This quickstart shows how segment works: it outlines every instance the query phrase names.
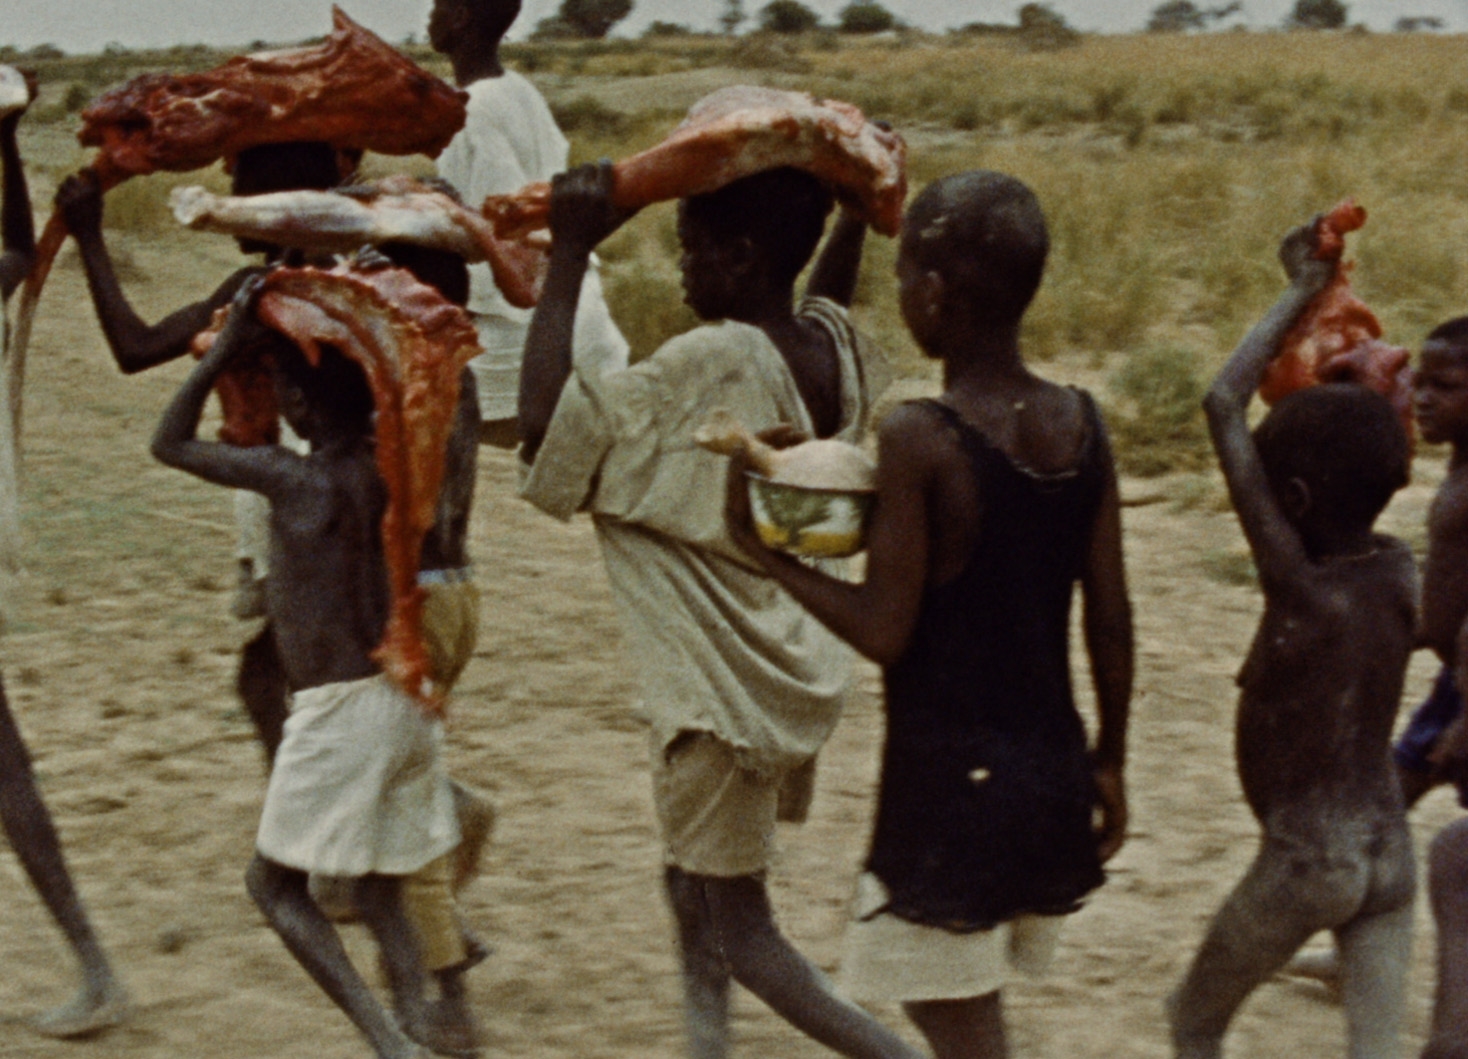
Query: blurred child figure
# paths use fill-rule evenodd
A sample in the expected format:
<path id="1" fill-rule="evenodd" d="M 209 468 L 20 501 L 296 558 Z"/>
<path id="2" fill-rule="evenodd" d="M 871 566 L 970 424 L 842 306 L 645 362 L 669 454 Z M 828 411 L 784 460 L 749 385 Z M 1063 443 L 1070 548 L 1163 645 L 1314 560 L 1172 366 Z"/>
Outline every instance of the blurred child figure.
<path id="1" fill-rule="evenodd" d="M 692 434 L 714 407 L 725 407 L 753 430 L 788 423 L 816 436 L 856 438 L 867 408 L 854 332 L 845 311 L 854 289 L 865 227 L 843 214 L 818 262 L 797 312 L 793 285 L 821 239 L 832 196 L 813 176 L 790 168 L 765 172 L 679 203 L 685 300 L 706 324 L 666 342 L 651 357 L 626 370 L 603 373 L 572 367 L 572 322 L 592 250 L 629 217 L 611 205 L 611 168 L 587 166 L 555 179 L 550 216 L 554 244 L 545 289 L 532 320 L 521 379 L 520 418 L 525 498 L 556 517 L 590 511 L 639 677 L 650 731 L 654 798 L 664 845 L 666 890 L 677 928 L 691 1056 L 712 1059 L 728 1055 L 729 986 L 737 980 L 801 1031 L 845 1056 L 914 1059 L 916 1051 L 829 988 L 822 975 L 778 932 L 765 884 L 784 787 L 810 777 L 810 765 L 837 720 L 851 674 L 845 648 L 738 549 L 725 529 L 721 486 L 727 459 L 697 448 Z"/>
<path id="2" fill-rule="evenodd" d="M 1414 407 L 1423 439 L 1452 445 L 1448 473 L 1435 498 L 1428 518 L 1428 549 L 1423 585 L 1419 642 L 1440 656 L 1445 665 L 1431 697 L 1417 713 L 1397 748 L 1399 768 L 1408 768 L 1405 751 L 1414 751 L 1420 785 L 1408 791 L 1408 798 L 1440 781 L 1457 785 L 1460 803 L 1468 804 L 1468 733 L 1458 689 L 1468 686 L 1468 317 L 1459 317 L 1436 328 L 1425 341 L 1414 380 Z M 1429 858 L 1429 891 L 1437 932 L 1438 978 L 1430 1038 L 1422 1059 L 1468 1059 L 1468 822 L 1466 818 L 1444 828 L 1432 843 Z M 1410 739 L 1428 732 L 1431 738 Z"/>
<path id="3" fill-rule="evenodd" d="M 36 786 L 30 759 L 0 683 L 0 825 L 26 872 L 66 937 L 82 968 L 83 983 L 75 999 L 33 1021 L 31 1026 L 45 1035 L 64 1038 L 86 1036 L 122 1022 L 129 1012 L 129 1001 L 96 936 L 69 875 L 52 820 Z M 34 230 L 29 197 L 17 141 L 17 128 L 25 108 L 0 114 L 0 177 L 3 181 L 3 196 L 0 200 L 0 334 L 0 354 L 9 332 L 3 318 L 5 304 L 29 273 L 34 259 Z M 34 77 L 26 75 L 28 94 L 33 102 L 36 89 Z M 10 974 L 20 974 L 24 971 L 12 967 Z"/>
<path id="4" fill-rule="evenodd" d="M 1285 964 L 1312 932 L 1330 928 L 1341 950 L 1350 1057 L 1368 1059 L 1397 1055 L 1410 941 L 1414 865 L 1400 788 L 1390 753 L 1390 739 L 1415 629 L 1416 575 L 1411 553 L 1402 542 L 1372 532 L 1375 519 L 1408 477 L 1409 445 L 1403 428 L 1387 400 L 1357 385 L 1329 384 L 1304 389 L 1278 402 L 1250 437 L 1246 410 L 1287 331 L 1331 277 L 1335 265 L 1315 260 L 1312 228 L 1290 232 L 1279 250 L 1291 286 L 1236 350 L 1205 398 L 1210 430 L 1236 512 L 1252 550 L 1265 602 L 1261 623 L 1238 680 L 1237 759 L 1243 793 L 1264 831 L 1259 854 L 1218 913 L 1168 1008 L 1176 1054 L 1185 1059 L 1217 1058 L 1229 1020 L 1251 991 Z"/>
<path id="5" fill-rule="evenodd" d="M 567 167 L 568 145 L 543 97 L 526 77 L 504 68 L 499 57 L 500 42 L 521 11 L 521 0 L 433 0 L 427 36 L 433 47 L 451 61 L 456 83 L 469 93 L 466 124 L 438 158 L 438 171 L 474 209 L 489 195 L 512 193 L 533 182 L 547 181 Z M 474 319 L 484 353 L 469 365 L 476 377 L 481 415 L 481 441 L 503 448 L 514 448 L 518 441 L 516 423 L 520 368 L 531 312 L 511 306 L 500 292 L 487 265 L 471 265 L 471 292 L 467 305 Z M 595 262 L 588 269 L 577 305 L 574 344 L 577 363 L 593 371 L 621 369 L 627 365 L 628 345 L 607 310 Z"/>
<path id="6" fill-rule="evenodd" d="M 829 628 L 883 667 L 888 725 L 874 832 L 841 978 L 858 999 L 899 1001 L 941 1059 L 1008 1055 L 999 994 L 1010 964 L 1033 974 L 1049 961 L 1063 917 L 1103 880 L 1101 865 L 1122 845 L 1126 821 L 1123 770 L 1132 673 L 1132 629 L 1123 565 L 1117 485 L 1104 427 L 1090 395 L 1045 381 L 1029 372 L 1019 352 L 1020 321 L 1041 280 L 1049 242 L 1040 205 L 1026 186 L 1003 174 L 976 170 L 941 179 L 916 198 L 904 222 L 897 268 L 902 315 L 921 348 L 945 367 L 942 396 L 899 406 L 880 425 L 877 494 L 869 528 L 865 581 L 848 584 L 763 546 L 750 523 L 743 459 L 732 462 L 728 483 L 729 527 L 738 544 Z M 1069 613 L 1077 581 L 1101 727 L 1093 751 L 1072 698 L 1068 651 Z"/>
<path id="7" fill-rule="evenodd" d="M 387 493 L 374 459 L 373 398 L 362 370 L 335 350 L 325 349 L 316 369 L 289 343 L 275 353 L 281 412 L 312 448 L 306 456 L 278 444 L 245 448 L 196 439 L 201 410 L 221 370 L 262 337 L 252 312 L 258 279 L 241 288 L 224 329 L 164 413 L 151 445 L 156 459 L 217 484 L 256 490 L 269 500 L 273 571 L 266 583 L 266 602 L 293 702 L 274 764 L 246 885 L 255 901 L 296 959 L 357 1026 L 382 1059 L 405 1059 L 426 1054 L 413 1042 L 426 1036 L 433 1015 L 425 1002 L 419 943 L 399 903 L 402 880 L 453 849 L 459 840 L 453 797 L 441 758 L 442 726 L 382 674 L 371 656 L 381 638 L 390 605 L 381 528 Z M 357 878 L 356 906 L 379 944 L 397 1019 L 382 1008 L 351 964 L 336 932 L 308 893 L 308 876 L 312 873 Z"/>

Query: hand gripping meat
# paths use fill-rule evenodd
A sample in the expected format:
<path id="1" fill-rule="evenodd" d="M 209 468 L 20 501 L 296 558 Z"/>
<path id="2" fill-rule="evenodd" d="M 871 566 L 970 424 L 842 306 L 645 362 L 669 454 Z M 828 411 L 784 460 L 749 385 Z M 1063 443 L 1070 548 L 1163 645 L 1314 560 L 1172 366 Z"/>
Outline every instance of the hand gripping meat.
<path id="1" fill-rule="evenodd" d="M 1359 383 L 1389 398 L 1410 433 L 1412 429 L 1409 351 L 1381 341 L 1382 325 L 1351 288 L 1348 277 L 1354 263 L 1342 261 L 1346 234 L 1364 226 L 1367 212 L 1350 198 L 1316 219 L 1314 233 L 1316 260 L 1337 262 L 1335 275 L 1285 336 L 1282 350 L 1265 374 L 1259 393 L 1271 405 L 1286 395 L 1319 382 L 1344 381 Z"/>

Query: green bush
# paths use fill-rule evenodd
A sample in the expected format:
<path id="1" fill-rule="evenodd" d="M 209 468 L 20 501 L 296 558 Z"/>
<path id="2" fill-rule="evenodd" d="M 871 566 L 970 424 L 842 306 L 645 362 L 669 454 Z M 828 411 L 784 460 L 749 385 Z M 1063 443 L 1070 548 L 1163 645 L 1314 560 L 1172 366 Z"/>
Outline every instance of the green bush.
<path id="1" fill-rule="evenodd" d="M 1204 388 L 1197 367 L 1197 355 L 1179 348 L 1155 347 L 1130 355 L 1123 366 L 1107 381 L 1112 401 L 1108 408 L 1108 419 L 1119 466 L 1127 473 L 1145 477 L 1181 470 L 1197 470 L 1208 464 L 1210 449 L 1201 404 Z"/>
<path id="2" fill-rule="evenodd" d="M 798 0 L 773 0 L 759 11 L 759 28 L 767 32 L 782 34 L 798 34 L 816 29 L 819 24 L 819 16 L 810 8 Z"/>
<path id="3" fill-rule="evenodd" d="M 841 32 L 859 34 L 879 33 L 894 29 L 896 25 L 896 17 L 876 0 L 854 0 L 840 11 L 838 18 L 838 27 Z"/>

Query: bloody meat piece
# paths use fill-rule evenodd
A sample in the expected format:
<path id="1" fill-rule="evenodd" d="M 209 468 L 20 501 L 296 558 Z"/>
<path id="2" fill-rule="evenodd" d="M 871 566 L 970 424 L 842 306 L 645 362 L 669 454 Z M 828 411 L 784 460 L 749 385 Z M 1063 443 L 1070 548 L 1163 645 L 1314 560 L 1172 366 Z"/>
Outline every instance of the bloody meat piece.
<path id="1" fill-rule="evenodd" d="M 466 93 L 433 76 L 333 7 L 333 33 L 318 46 L 237 57 L 210 71 L 187 75 L 146 74 L 104 94 L 82 113 L 81 143 L 100 148 L 90 167 L 105 191 L 133 175 L 199 169 L 263 143 L 324 140 L 340 149 L 362 149 L 388 154 L 439 154 L 465 122 Z M 36 308 L 52 264 L 67 234 L 60 212 L 53 212 L 37 243 L 35 263 L 19 298 L 6 368 L 12 429 L 19 439 L 26 354 Z"/>
<path id="2" fill-rule="evenodd" d="M 424 70 L 333 7 L 333 31 L 320 46 L 238 56 L 211 71 L 191 74 L 144 74 L 102 95 L 82 112 L 81 144 L 99 148 L 108 165 L 129 175 L 198 169 L 260 144 L 320 140 L 337 146 L 397 155 L 421 153 L 437 156 L 464 123 L 466 94 Z"/>
<path id="3" fill-rule="evenodd" d="M 358 270 L 349 263 L 327 270 L 310 267 L 277 269 L 268 274 L 256 308 L 256 317 L 297 344 L 312 364 L 319 363 L 321 345 L 332 346 L 361 365 L 374 395 L 376 461 L 389 493 L 381 530 L 392 601 L 384 637 L 372 655 L 387 676 L 434 716 L 443 712 L 443 691 L 434 685 L 422 630 L 423 589 L 417 583 L 422 540 L 433 524 L 464 364 L 480 353 L 476 332 L 466 312 L 402 268 Z M 239 423 L 260 422 L 276 414 L 273 389 L 261 404 L 233 409 Z M 213 335 L 204 331 L 198 343 L 206 349 Z M 265 365 L 246 365 L 245 372 L 269 370 Z"/>
<path id="4" fill-rule="evenodd" d="M 1259 392 L 1265 403 L 1272 404 L 1292 392 L 1324 381 L 1347 381 L 1366 386 L 1390 400 L 1410 433 L 1413 429 L 1410 396 L 1410 352 L 1380 340 L 1383 326 L 1350 286 L 1349 275 L 1354 263 L 1342 261 L 1346 234 L 1364 226 L 1367 211 L 1348 198 L 1315 221 L 1315 259 L 1336 262 L 1336 274 L 1286 334 L 1281 352 L 1265 374 Z"/>
<path id="5" fill-rule="evenodd" d="M 848 103 L 817 99 L 805 93 L 752 86 L 731 86 L 701 99 L 663 143 L 615 164 L 614 204 L 626 210 L 713 191 L 742 177 L 786 165 L 804 169 L 829 184 L 839 198 L 885 235 L 897 235 L 906 193 L 905 144 L 900 135 L 869 122 L 858 108 Z M 547 225 L 550 185 L 538 182 L 510 195 L 491 196 L 482 207 L 503 237 L 516 238 Z"/>

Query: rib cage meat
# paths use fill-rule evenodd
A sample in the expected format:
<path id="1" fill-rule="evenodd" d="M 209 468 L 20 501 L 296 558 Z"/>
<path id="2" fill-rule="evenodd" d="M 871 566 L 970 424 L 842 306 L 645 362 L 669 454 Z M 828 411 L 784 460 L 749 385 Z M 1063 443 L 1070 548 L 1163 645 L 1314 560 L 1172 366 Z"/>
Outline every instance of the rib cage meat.
<path id="1" fill-rule="evenodd" d="M 1317 261 L 1336 261 L 1336 274 L 1286 334 L 1281 351 L 1264 376 L 1259 395 L 1271 405 L 1288 394 L 1320 382 L 1343 381 L 1361 384 L 1388 398 L 1408 429 L 1412 429 L 1409 351 L 1381 341 L 1382 325 L 1351 288 L 1348 277 L 1354 263 L 1342 261 L 1346 234 L 1365 225 L 1366 211 L 1349 198 L 1316 220 L 1315 237 Z"/>
<path id="2" fill-rule="evenodd" d="M 732 86 L 715 92 L 696 103 L 682 123 L 660 144 L 616 163 L 613 197 L 617 206 L 629 209 L 716 190 L 739 178 L 773 168 L 791 166 L 804 169 L 831 185 L 843 202 L 856 209 L 875 229 L 890 236 L 898 233 L 906 192 L 905 145 L 900 135 L 869 122 L 858 108 L 848 103 L 817 99 L 805 93 L 753 86 Z M 503 237 L 517 237 L 546 226 L 551 186 L 539 182 L 510 195 L 491 196 L 482 207 Z"/>
<path id="3" fill-rule="evenodd" d="M 386 675 L 432 714 L 442 713 L 443 693 L 433 684 L 422 632 L 423 589 L 416 583 L 422 542 L 434 520 L 463 366 L 480 352 L 476 333 L 466 313 L 401 268 L 360 271 L 345 264 L 330 270 L 313 268 L 279 269 L 269 274 L 256 308 L 257 318 L 296 343 L 312 363 L 318 363 L 322 345 L 334 347 L 362 366 L 375 397 L 376 460 L 389 494 L 381 528 L 391 592 L 391 611 L 384 636 L 373 655 Z"/>

